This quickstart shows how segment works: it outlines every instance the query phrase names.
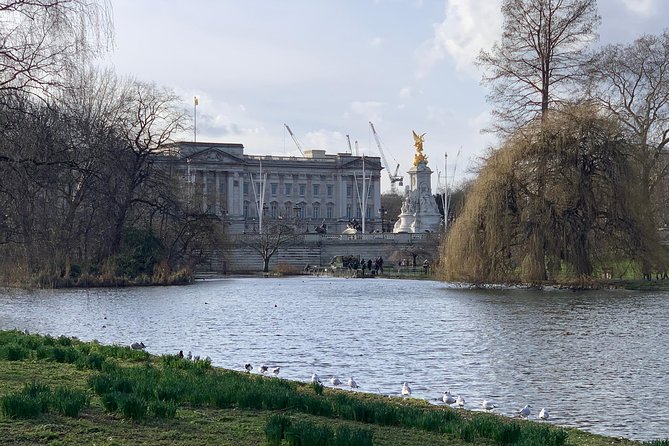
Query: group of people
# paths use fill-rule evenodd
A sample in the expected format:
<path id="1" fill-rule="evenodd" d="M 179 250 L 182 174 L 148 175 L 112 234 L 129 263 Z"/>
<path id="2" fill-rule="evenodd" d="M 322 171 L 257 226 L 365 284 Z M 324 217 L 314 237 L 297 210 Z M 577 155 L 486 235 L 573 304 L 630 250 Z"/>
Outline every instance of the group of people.
<path id="1" fill-rule="evenodd" d="M 417 266 L 415 262 L 415 258 L 413 262 L 407 259 L 401 259 L 398 264 L 401 267 L 413 266 L 414 268 Z M 430 265 L 431 267 L 430 261 L 426 258 L 423 262 L 422 266 L 424 274 L 428 274 L 430 270 Z"/>
<path id="2" fill-rule="evenodd" d="M 360 262 L 363 276 L 367 270 L 376 275 L 383 274 L 383 262 L 384 262 L 382 257 L 379 257 L 374 260 L 370 259 L 366 260 L 363 257 Z"/>

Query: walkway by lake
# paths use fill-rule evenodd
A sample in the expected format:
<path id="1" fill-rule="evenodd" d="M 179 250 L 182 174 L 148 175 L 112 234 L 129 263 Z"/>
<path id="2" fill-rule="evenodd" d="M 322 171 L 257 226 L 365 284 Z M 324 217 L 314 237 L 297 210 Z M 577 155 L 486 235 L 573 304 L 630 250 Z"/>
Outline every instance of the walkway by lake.
<path id="1" fill-rule="evenodd" d="M 352 375 L 362 391 L 399 395 L 404 381 L 410 384 L 414 396 L 436 401 L 446 389 L 467 399 L 467 408 L 474 409 L 484 399 L 493 401 L 501 414 L 511 415 L 526 404 L 532 404 L 534 419 L 542 407 L 549 408 L 552 423 L 576 427 L 597 433 L 643 440 L 669 438 L 669 388 L 665 383 L 669 372 L 669 293 L 645 293 L 618 291 L 469 290 L 438 282 L 379 279 L 362 280 L 315 277 L 239 278 L 205 281 L 186 287 L 167 287 L 75 290 L 0 290 L 0 329 L 16 328 L 45 334 L 77 336 L 85 340 L 124 344 L 143 340 L 149 352 L 158 354 L 192 350 L 194 355 L 211 356 L 214 365 L 241 370 L 244 364 L 280 366 L 282 378 L 308 381 L 314 372 L 326 379 L 334 375 L 345 382 Z"/>

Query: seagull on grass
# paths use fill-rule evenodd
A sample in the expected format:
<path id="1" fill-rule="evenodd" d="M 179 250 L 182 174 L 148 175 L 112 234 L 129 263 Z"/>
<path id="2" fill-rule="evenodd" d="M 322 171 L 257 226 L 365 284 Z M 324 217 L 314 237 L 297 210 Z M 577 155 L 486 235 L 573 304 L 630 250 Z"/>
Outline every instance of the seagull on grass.
<path id="1" fill-rule="evenodd" d="M 338 378 L 333 376 L 332 378 L 331 376 L 330 382 L 332 386 L 338 386 L 342 384 L 342 383 Z"/>
<path id="2" fill-rule="evenodd" d="M 524 418 L 526 418 L 530 415 L 531 411 L 530 412 L 531 406 L 532 405 L 525 405 L 523 408 L 518 411 L 518 415 Z"/>
<path id="3" fill-rule="evenodd" d="M 442 399 L 445 404 L 452 404 L 456 402 L 456 399 L 451 395 L 450 391 L 445 391 L 443 395 Z"/>
<path id="4" fill-rule="evenodd" d="M 545 420 L 547 420 L 549 417 L 549 413 L 547 409 L 543 407 L 539 413 L 539 418 Z"/>
<path id="5" fill-rule="evenodd" d="M 410 387 L 407 382 L 404 382 L 402 388 L 401 392 L 402 396 L 410 396 L 412 392 Z"/>
<path id="6" fill-rule="evenodd" d="M 483 409 L 488 411 L 493 409 L 497 407 L 497 406 L 490 401 L 486 400 L 484 400 L 481 402 L 481 406 Z"/>
<path id="7" fill-rule="evenodd" d="M 357 388 L 359 387 L 355 381 L 352 377 L 349 377 L 347 384 L 349 387 L 353 388 Z"/>
<path id="8" fill-rule="evenodd" d="M 460 408 L 464 408 L 465 404 L 465 400 L 462 396 L 458 395 L 456 399 L 456 405 Z"/>
<path id="9" fill-rule="evenodd" d="M 253 367 L 250 363 L 246 363 L 244 366 L 245 370 L 250 373 L 252 371 Z"/>

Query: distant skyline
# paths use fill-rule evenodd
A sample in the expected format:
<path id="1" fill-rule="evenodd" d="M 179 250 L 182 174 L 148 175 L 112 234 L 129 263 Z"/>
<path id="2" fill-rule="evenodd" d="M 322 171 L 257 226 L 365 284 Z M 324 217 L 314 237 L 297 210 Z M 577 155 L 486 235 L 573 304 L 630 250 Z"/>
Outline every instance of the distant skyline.
<path id="1" fill-rule="evenodd" d="M 398 162 L 403 173 L 410 168 L 414 152 L 412 130 L 426 134 L 424 148 L 432 170 L 443 172 L 444 154 L 448 154 L 448 180 L 450 184 L 456 163 L 455 185 L 461 181 L 495 139 L 479 131 L 490 122 L 490 108 L 485 99 L 487 89 L 480 85 L 481 74 L 473 63 L 480 50 L 499 39 L 501 23 L 500 0 L 302 0 L 272 1 L 194 0 L 187 2 L 172 0 L 111 0 L 115 29 L 115 49 L 107 59 L 119 73 L 172 88 L 192 111 L 193 97 L 198 96 L 197 141 L 243 143 L 247 154 L 300 155 L 283 125 L 288 123 L 304 149 L 319 148 L 333 154 L 348 150 L 346 134 L 358 142 L 361 155 L 380 156 L 367 121 L 375 124 L 392 171 Z M 669 2 L 662 0 L 598 0 L 601 19 L 599 44 L 630 42 L 643 33 L 657 34 L 667 26 Z M 383 191 L 390 189 L 387 174 L 383 171 Z M 192 140 L 193 132 L 183 134 L 183 140 Z M 436 173 L 433 177 L 433 192 L 437 187 Z"/>

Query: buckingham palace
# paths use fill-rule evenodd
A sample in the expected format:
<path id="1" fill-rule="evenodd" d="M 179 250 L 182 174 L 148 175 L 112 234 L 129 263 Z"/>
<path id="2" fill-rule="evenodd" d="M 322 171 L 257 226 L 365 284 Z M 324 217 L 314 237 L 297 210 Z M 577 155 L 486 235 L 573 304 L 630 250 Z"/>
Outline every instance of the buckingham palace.
<path id="1" fill-rule="evenodd" d="M 158 160 L 184 179 L 190 206 L 201 206 L 202 211 L 219 217 L 228 227 L 229 233 L 236 234 L 258 231 L 261 213 L 263 220 L 281 219 L 289 220 L 305 232 L 325 231 L 330 234 L 340 234 L 354 223 L 365 221 L 365 233 L 381 231 L 380 174 L 382 167 L 379 157 L 357 156 L 347 153 L 327 154 L 325 150 L 306 150 L 303 157 L 244 154 L 244 145 L 236 143 L 178 142 L 169 145 L 167 153 Z"/>

